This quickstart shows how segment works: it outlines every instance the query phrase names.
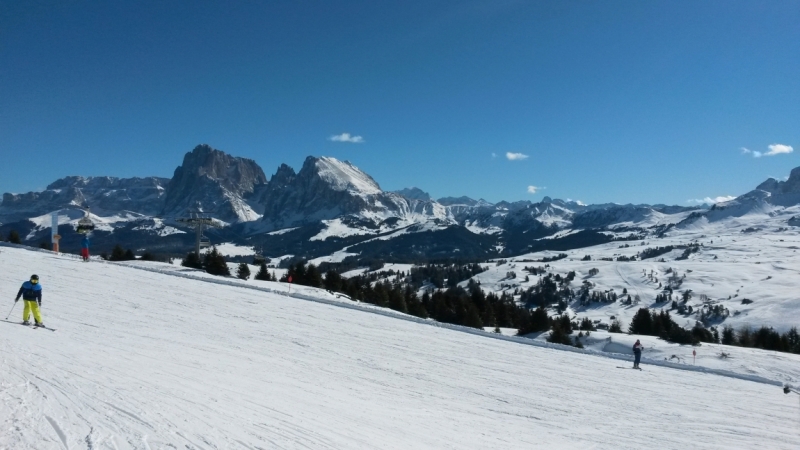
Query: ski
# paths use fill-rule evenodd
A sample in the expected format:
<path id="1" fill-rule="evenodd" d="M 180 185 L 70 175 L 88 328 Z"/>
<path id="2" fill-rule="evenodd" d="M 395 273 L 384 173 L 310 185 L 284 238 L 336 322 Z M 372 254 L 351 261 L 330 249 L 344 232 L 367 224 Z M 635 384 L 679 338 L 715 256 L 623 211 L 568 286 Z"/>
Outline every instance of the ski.
<path id="1" fill-rule="evenodd" d="M 14 321 L 6 320 L 2 319 L 2 321 L 8 323 L 21 325 L 30 327 L 31 325 L 29 324 L 27 325 L 23 323 L 18 321 Z"/>
<path id="2" fill-rule="evenodd" d="M 27 324 L 27 325 L 21 322 L 1 319 L 0 320 L 7 323 L 16 324 L 28 327 L 33 329 L 40 328 L 46 329 L 54 332 L 57 330 L 56 329 L 43 326 L 37 326 L 34 324 Z"/>
<path id="3" fill-rule="evenodd" d="M 641 368 L 633 367 L 628 367 L 616 366 L 617 368 L 624 369 L 629 369 L 642 370 Z"/>

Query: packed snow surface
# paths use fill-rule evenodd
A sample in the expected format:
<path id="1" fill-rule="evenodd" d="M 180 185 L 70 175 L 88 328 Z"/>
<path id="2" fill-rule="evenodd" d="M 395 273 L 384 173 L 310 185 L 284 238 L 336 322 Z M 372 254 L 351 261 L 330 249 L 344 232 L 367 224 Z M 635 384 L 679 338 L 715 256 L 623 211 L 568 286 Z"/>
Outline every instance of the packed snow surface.
<path id="1" fill-rule="evenodd" d="M 0 323 L 0 419 L 0 449 L 419 449 L 558 448 L 571 449 L 800 448 L 798 400 L 774 385 L 649 365 L 642 371 L 615 368 L 630 363 L 601 357 L 524 345 L 325 303 L 326 291 L 297 287 L 305 299 L 290 297 L 286 284 L 214 278 L 206 281 L 175 276 L 197 274 L 165 265 L 173 274 L 142 270 L 111 263 L 83 262 L 49 253 L 4 247 L 0 249 L 0 298 L 12 299 L 20 283 L 36 272 L 44 284 L 43 320 L 58 331 L 37 330 L 6 322 Z M 273 290 L 265 292 L 234 285 L 238 283 Z M 11 317 L 19 321 L 22 306 L 18 304 Z"/>

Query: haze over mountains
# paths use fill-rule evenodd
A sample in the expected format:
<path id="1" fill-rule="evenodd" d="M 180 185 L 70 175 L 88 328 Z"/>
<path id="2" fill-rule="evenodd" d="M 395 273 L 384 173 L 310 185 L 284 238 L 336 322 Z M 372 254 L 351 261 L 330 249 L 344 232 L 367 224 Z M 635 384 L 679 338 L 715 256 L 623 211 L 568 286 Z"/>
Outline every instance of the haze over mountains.
<path id="1" fill-rule="evenodd" d="M 170 252 L 184 252 L 193 238 L 174 220 L 197 212 L 222 221 L 226 226 L 208 233 L 214 242 L 230 242 L 262 247 L 272 255 L 291 254 L 309 258 L 332 253 L 413 260 L 445 258 L 483 258 L 518 254 L 534 250 L 576 248 L 634 236 L 659 235 L 671 228 L 697 221 L 712 221 L 791 206 L 800 202 L 800 168 L 793 170 L 787 181 L 768 180 L 749 192 L 729 202 L 717 204 L 710 208 L 658 205 L 585 204 L 546 197 L 538 203 L 524 201 L 491 203 L 466 197 L 435 199 L 418 187 L 392 192 L 382 190 L 378 182 L 349 162 L 327 157 L 308 157 L 298 172 L 283 163 L 270 178 L 254 160 L 236 157 L 201 144 L 186 155 L 171 179 L 156 177 L 139 178 L 87 177 L 72 176 L 55 181 L 43 191 L 4 195 L 0 210 L 0 233 L 16 229 L 29 241 L 43 241 L 49 233 L 49 214 L 58 211 L 63 225 L 73 223 L 82 216 L 81 205 L 91 205 L 92 218 L 99 224 L 94 238 L 97 249 L 106 249 L 123 240 L 133 247 Z M 77 244 L 77 236 L 68 225 L 61 230 L 65 250 Z"/>

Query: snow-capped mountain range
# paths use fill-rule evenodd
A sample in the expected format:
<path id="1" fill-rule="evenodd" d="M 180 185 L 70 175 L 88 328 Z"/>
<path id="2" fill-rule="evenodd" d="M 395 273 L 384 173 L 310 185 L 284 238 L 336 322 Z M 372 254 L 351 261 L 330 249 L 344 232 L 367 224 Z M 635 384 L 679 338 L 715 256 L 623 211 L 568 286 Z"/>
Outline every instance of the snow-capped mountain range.
<path id="1" fill-rule="evenodd" d="M 92 218 L 98 224 L 94 243 L 101 249 L 119 244 L 168 252 L 183 252 L 193 238 L 175 220 L 197 212 L 224 222 L 225 228 L 207 232 L 213 241 L 259 246 L 272 256 L 291 254 L 309 258 L 339 252 L 354 255 L 401 259 L 452 258 L 479 258 L 520 254 L 528 251 L 569 249 L 643 235 L 657 235 L 699 221 L 715 221 L 756 212 L 767 212 L 800 204 L 800 168 L 794 169 L 787 181 L 768 180 L 734 200 L 709 207 L 604 204 L 590 205 L 546 197 L 540 202 L 521 201 L 492 203 L 467 197 L 434 199 L 417 187 L 394 192 L 384 191 L 374 179 L 349 162 L 329 157 L 308 157 L 299 172 L 284 164 L 269 179 L 255 161 L 230 155 L 202 144 L 186 154 L 172 179 L 158 178 L 66 177 L 51 184 L 44 191 L 4 195 L 0 210 L 0 234 L 15 229 L 29 241 L 44 240 L 49 233 L 49 215 L 58 211 L 61 224 L 74 224 L 83 214 L 80 206 L 91 205 Z M 79 239 L 69 227 L 62 227 L 63 248 L 68 249 Z"/>

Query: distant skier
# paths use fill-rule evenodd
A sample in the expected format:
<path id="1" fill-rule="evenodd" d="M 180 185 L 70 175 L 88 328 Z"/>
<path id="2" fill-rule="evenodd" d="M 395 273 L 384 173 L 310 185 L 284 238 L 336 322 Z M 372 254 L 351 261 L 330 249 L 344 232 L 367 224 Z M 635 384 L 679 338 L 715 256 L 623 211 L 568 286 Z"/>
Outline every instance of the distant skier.
<path id="1" fill-rule="evenodd" d="M 635 358 L 633 368 L 637 368 L 638 370 L 641 357 L 643 346 L 637 338 L 636 342 L 633 346 L 633 350 Z"/>
<path id="2" fill-rule="evenodd" d="M 23 325 L 30 325 L 29 318 L 32 311 L 36 325 L 44 327 L 41 316 L 39 307 L 41 306 L 42 296 L 42 287 L 39 282 L 39 276 L 34 274 L 30 278 L 30 280 L 23 283 L 15 299 L 15 304 L 21 296 L 25 302 L 23 313 Z"/>
<path id="3" fill-rule="evenodd" d="M 88 235 L 84 235 L 84 236 L 81 242 L 81 256 L 85 262 L 89 262 L 89 240 Z"/>

